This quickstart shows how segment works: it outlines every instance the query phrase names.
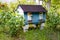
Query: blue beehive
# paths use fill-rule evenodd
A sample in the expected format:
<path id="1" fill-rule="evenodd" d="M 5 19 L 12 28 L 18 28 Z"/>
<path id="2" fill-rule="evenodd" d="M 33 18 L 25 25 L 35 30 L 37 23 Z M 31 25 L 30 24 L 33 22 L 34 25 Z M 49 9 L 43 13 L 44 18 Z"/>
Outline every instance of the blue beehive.
<path id="1" fill-rule="evenodd" d="M 19 5 L 18 8 L 20 7 L 20 9 L 22 9 L 20 10 L 21 11 L 21 13 L 23 12 L 24 13 L 24 17 L 25 17 L 25 25 L 29 24 L 30 22 L 31 24 L 38 24 L 39 22 L 45 22 L 45 19 L 46 19 L 46 12 L 47 12 L 44 7 L 41 6 L 41 5 Z M 22 10 L 22 11 L 21 10 Z"/>

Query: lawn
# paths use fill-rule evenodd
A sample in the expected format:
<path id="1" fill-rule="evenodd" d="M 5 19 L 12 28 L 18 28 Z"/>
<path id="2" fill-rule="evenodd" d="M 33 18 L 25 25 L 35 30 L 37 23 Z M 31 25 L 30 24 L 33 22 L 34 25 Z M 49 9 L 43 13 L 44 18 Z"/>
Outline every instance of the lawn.
<path id="1" fill-rule="evenodd" d="M 57 35 L 60 35 L 59 32 L 55 32 L 51 30 L 47 29 L 49 30 L 46 29 L 42 30 L 37 29 L 35 30 L 31 30 L 26 33 L 26 40 L 59 40 L 59 36 Z"/>
<path id="2" fill-rule="evenodd" d="M 29 31 L 25 33 L 21 32 L 20 38 L 18 39 L 23 40 L 60 40 L 60 36 L 59 38 L 60 34 L 60 33 L 56 31 L 55 33 L 54 31 L 47 29 L 40 30 L 38 29 L 31 29 L 33 30 L 29 30 Z M 15 40 L 13 38 L 8 35 L 4 33 L 0 33 L 0 40 Z"/>

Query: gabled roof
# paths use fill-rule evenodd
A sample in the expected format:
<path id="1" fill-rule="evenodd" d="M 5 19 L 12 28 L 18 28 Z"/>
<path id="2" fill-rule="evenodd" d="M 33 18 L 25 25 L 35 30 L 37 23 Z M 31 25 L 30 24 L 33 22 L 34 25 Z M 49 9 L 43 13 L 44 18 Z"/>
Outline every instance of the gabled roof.
<path id="1" fill-rule="evenodd" d="M 18 8 L 20 6 L 23 10 L 25 12 L 47 12 L 45 8 L 40 5 L 18 5 Z"/>

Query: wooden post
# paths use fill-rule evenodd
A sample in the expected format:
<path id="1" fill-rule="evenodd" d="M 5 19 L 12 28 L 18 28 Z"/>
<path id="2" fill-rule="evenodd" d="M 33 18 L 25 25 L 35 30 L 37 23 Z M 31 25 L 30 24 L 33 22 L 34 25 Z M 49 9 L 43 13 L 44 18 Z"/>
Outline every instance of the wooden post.
<path id="1" fill-rule="evenodd" d="M 43 30 L 44 28 L 45 23 L 41 23 L 40 30 Z"/>

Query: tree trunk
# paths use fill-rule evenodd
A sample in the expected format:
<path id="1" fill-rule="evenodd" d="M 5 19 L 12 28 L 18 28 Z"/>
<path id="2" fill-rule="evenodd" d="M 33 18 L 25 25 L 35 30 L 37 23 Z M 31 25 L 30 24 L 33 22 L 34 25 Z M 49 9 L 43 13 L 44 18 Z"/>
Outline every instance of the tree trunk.
<path id="1" fill-rule="evenodd" d="M 51 0 L 48 0 L 46 3 L 46 7 L 48 11 L 50 10 L 51 2 Z"/>

